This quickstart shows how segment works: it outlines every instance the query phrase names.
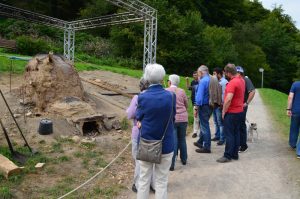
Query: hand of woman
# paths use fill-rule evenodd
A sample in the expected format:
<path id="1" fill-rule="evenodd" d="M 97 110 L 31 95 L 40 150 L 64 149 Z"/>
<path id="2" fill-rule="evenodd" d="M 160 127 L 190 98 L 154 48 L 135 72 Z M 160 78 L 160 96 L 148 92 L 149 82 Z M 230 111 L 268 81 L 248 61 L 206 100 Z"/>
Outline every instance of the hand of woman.
<path id="1" fill-rule="evenodd" d="M 140 129 L 142 125 L 140 121 L 137 121 L 137 127 Z"/>

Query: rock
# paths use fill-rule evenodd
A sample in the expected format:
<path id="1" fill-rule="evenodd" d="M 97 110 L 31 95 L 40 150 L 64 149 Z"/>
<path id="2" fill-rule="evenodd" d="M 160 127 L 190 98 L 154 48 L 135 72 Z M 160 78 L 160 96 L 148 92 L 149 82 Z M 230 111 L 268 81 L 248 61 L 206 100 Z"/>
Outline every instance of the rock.
<path id="1" fill-rule="evenodd" d="M 96 139 L 94 138 L 85 138 L 81 140 L 81 143 L 92 143 L 96 142 Z"/>
<path id="2" fill-rule="evenodd" d="M 113 128 L 112 122 L 107 118 L 104 118 L 103 121 L 105 129 L 109 131 Z"/>
<path id="3" fill-rule="evenodd" d="M 24 99 L 24 102 L 23 99 L 20 99 L 19 101 L 21 105 L 25 105 L 32 104 L 32 102 L 28 99 Z"/>
<path id="4" fill-rule="evenodd" d="M 72 139 L 75 143 L 77 143 L 81 140 L 79 136 L 73 136 Z"/>
<path id="5" fill-rule="evenodd" d="M 112 123 L 112 127 L 117 130 L 120 130 L 121 128 L 121 124 L 119 120 L 114 120 Z"/>
<path id="6" fill-rule="evenodd" d="M 32 112 L 30 112 L 26 113 L 27 118 L 28 117 L 31 117 L 33 115 Z"/>
<path id="7" fill-rule="evenodd" d="M 116 116 L 116 114 L 107 114 L 107 118 L 110 119 L 114 119 Z"/>
<path id="8" fill-rule="evenodd" d="M 14 118 L 18 118 L 21 117 L 21 114 L 14 114 Z"/>
<path id="9" fill-rule="evenodd" d="M 122 133 L 122 130 L 119 130 L 116 132 L 121 133 Z"/>
<path id="10" fill-rule="evenodd" d="M 60 138 L 63 139 L 68 139 L 70 137 L 66 135 L 61 135 Z"/>
<path id="11" fill-rule="evenodd" d="M 37 163 L 35 166 L 35 168 L 40 170 L 41 169 L 44 167 L 45 163 Z"/>

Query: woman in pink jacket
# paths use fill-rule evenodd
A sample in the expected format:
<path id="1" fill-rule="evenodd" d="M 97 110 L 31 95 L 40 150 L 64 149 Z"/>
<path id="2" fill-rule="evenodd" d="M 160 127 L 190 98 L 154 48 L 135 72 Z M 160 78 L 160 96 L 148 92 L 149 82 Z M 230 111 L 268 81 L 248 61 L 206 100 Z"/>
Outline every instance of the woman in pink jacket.
<path id="1" fill-rule="evenodd" d="M 132 119 L 133 121 L 132 134 L 132 154 L 135 164 L 134 180 L 133 181 L 132 190 L 133 192 L 137 192 L 138 190 L 138 185 L 140 169 L 139 161 L 137 159 L 136 161 L 136 156 L 138 148 L 139 129 L 137 126 L 136 113 L 138 102 L 138 95 L 135 95 L 131 101 L 130 105 L 127 109 L 126 111 L 128 119 Z M 145 80 L 142 78 L 139 85 L 141 92 L 145 92 L 148 87 L 149 87 L 149 83 Z M 152 176 L 151 181 L 150 190 L 153 192 L 155 192 L 154 180 L 154 176 Z"/>
<path id="2" fill-rule="evenodd" d="M 186 165 L 187 161 L 187 152 L 186 137 L 186 133 L 188 122 L 188 111 L 187 113 L 188 105 L 188 100 L 186 94 L 184 90 L 178 87 L 180 81 L 180 77 L 174 74 L 169 76 L 168 84 L 169 88 L 167 88 L 168 91 L 173 92 L 176 94 L 176 112 L 174 128 L 175 142 L 173 159 L 172 160 L 172 164 L 170 168 L 171 172 L 172 171 L 174 170 L 176 157 L 178 155 L 178 151 L 180 151 L 180 158 L 183 165 Z"/>

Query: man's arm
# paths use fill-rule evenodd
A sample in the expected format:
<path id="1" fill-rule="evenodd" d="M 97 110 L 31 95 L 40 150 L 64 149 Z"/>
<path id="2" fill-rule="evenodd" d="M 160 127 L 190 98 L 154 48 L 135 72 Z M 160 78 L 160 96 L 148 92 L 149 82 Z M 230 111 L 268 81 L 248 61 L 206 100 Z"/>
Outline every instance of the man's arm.
<path id="1" fill-rule="evenodd" d="M 195 93 L 195 102 L 197 106 L 198 106 L 202 105 L 204 96 L 204 90 L 205 90 L 203 82 L 199 82 L 197 89 Z"/>
<path id="2" fill-rule="evenodd" d="M 249 105 L 253 99 L 255 95 L 255 90 L 253 90 L 249 92 L 248 98 L 246 102 L 246 105 L 245 106 Z"/>
<path id="3" fill-rule="evenodd" d="M 232 101 L 233 97 L 233 93 L 228 93 L 226 96 L 223 107 L 222 116 L 223 120 L 226 112 L 227 112 L 230 105 Z"/>
<path id="4" fill-rule="evenodd" d="M 291 111 L 294 95 L 294 93 L 292 92 L 290 92 L 288 97 L 287 110 L 287 114 L 289 117 L 292 116 L 292 111 Z"/>

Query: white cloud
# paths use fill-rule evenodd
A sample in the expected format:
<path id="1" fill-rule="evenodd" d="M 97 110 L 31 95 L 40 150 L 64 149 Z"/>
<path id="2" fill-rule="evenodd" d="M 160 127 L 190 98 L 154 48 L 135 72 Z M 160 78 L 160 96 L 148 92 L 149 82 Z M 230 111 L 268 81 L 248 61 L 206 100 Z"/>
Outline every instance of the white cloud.
<path id="1" fill-rule="evenodd" d="M 300 6 L 300 1 L 298 0 L 261 0 L 262 3 L 265 8 L 268 9 L 272 10 L 276 4 L 277 6 L 282 5 L 282 7 L 284 11 L 284 13 L 290 15 L 295 23 L 298 29 L 300 29 L 300 14 L 299 10 Z"/>

